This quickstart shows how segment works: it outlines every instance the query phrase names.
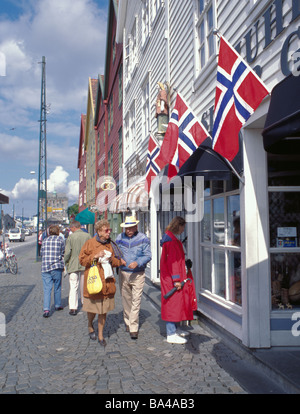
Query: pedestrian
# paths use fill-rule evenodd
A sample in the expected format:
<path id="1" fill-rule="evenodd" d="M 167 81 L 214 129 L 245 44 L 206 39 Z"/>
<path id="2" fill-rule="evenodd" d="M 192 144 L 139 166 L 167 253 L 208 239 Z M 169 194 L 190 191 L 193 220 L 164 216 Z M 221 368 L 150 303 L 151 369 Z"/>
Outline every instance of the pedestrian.
<path id="1" fill-rule="evenodd" d="M 96 235 L 92 238 L 86 241 L 81 250 L 79 257 L 79 262 L 85 267 L 84 278 L 84 285 L 83 294 L 84 298 L 83 303 L 83 310 L 87 312 L 89 335 L 91 339 L 95 340 L 97 339 L 93 324 L 94 317 L 98 314 L 98 338 L 100 345 L 105 346 L 106 342 L 103 336 L 103 331 L 107 313 L 114 309 L 114 298 L 116 289 L 114 276 L 111 273 L 106 279 L 103 267 L 99 260 L 110 254 L 110 263 L 112 267 L 117 267 L 125 263 L 121 258 L 117 258 L 114 247 L 110 239 L 111 228 L 108 220 L 102 219 L 95 224 Z M 90 267 L 94 260 L 97 260 L 97 265 L 103 286 L 101 292 L 96 294 L 89 294 L 87 288 L 87 280 Z"/>
<path id="2" fill-rule="evenodd" d="M 133 216 L 127 216 L 121 226 L 125 231 L 117 236 L 116 243 L 121 251 L 126 264 L 120 267 L 119 275 L 120 277 L 120 289 L 123 307 L 123 314 L 126 330 L 129 331 L 132 339 L 138 339 L 139 321 L 139 315 L 144 284 L 145 282 L 145 269 L 147 264 L 151 259 L 151 255 L 150 242 L 148 237 L 137 229 L 137 224 L 140 222 Z"/>
<path id="3" fill-rule="evenodd" d="M 71 233 L 67 239 L 66 243 L 64 259 L 66 268 L 69 275 L 69 315 L 76 315 L 78 310 L 79 297 L 80 295 L 81 303 L 83 303 L 83 279 L 85 267 L 80 264 L 79 260 L 79 256 L 81 249 L 85 242 L 91 238 L 89 234 L 81 230 L 81 225 L 79 221 L 75 221 L 70 224 Z"/>
<path id="4" fill-rule="evenodd" d="M 43 231 L 41 230 L 39 230 L 38 237 L 38 256 L 41 256 L 40 250 L 41 252 L 42 240 L 43 242 L 42 237 Z"/>
<path id="5" fill-rule="evenodd" d="M 193 318 L 192 301 L 190 295 L 190 290 L 187 285 L 180 286 L 187 277 L 185 262 L 185 256 L 183 246 L 181 242 L 177 237 L 185 230 L 185 220 L 181 217 L 175 217 L 168 225 L 161 241 L 162 250 L 160 262 L 161 298 L 161 314 L 162 320 L 166 321 L 167 343 L 182 344 L 187 343 L 187 339 L 183 336 L 188 336 L 188 332 L 178 329 L 176 325 L 177 322 L 192 320 Z M 177 290 L 173 295 L 166 299 L 163 296 L 173 289 L 175 286 Z"/>
<path id="6" fill-rule="evenodd" d="M 59 235 L 59 226 L 55 225 L 51 225 L 49 228 L 49 236 L 43 239 L 41 250 L 42 262 L 42 276 L 44 292 L 44 312 L 43 316 L 46 318 L 50 316 L 50 308 L 52 287 L 54 287 L 54 298 L 55 310 L 62 310 L 63 308 L 61 304 L 61 286 L 62 274 L 64 267 L 64 257 L 63 259 L 65 248 L 64 242 Z"/>

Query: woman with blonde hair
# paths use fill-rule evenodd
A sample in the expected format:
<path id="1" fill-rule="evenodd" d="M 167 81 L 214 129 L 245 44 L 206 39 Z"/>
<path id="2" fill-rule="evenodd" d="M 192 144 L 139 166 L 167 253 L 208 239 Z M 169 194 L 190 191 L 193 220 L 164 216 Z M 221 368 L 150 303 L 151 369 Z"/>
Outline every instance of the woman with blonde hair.
<path id="1" fill-rule="evenodd" d="M 166 321 L 167 339 L 167 343 L 181 344 L 185 344 L 187 341 L 185 337 L 189 333 L 177 329 L 176 323 L 193 319 L 193 312 L 191 299 L 189 290 L 187 285 L 182 286 L 181 284 L 187 277 L 185 262 L 185 256 L 183 246 L 181 242 L 177 237 L 185 230 L 185 222 L 184 218 L 178 216 L 173 219 L 167 227 L 161 241 L 162 251 L 160 263 L 161 293 L 161 318 Z M 175 287 L 177 291 L 167 299 L 163 297 Z"/>
<path id="2" fill-rule="evenodd" d="M 95 224 L 96 235 L 85 243 L 82 248 L 79 257 L 80 263 L 85 266 L 83 295 L 84 297 L 82 309 L 87 312 L 88 320 L 88 325 L 89 335 L 91 339 L 96 340 L 97 338 L 93 326 L 93 320 L 98 313 L 98 339 L 101 346 L 106 346 L 106 342 L 103 336 L 103 332 L 107 313 L 114 309 L 114 298 L 116 290 L 115 281 L 112 271 L 109 274 L 103 270 L 108 268 L 104 267 L 103 258 L 110 256 L 110 263 L 111 267 L 117 267 L 125 263 L 121 257 L 117 257 L 118 253 L 110 238 L 111 228 L 108 220 L 102 219 Z M 97 265 L 103 286 L 101 292 L 96 294 L 89 294 L 87 287 L 88 272 L 94 260 L 97 260 Z"/>

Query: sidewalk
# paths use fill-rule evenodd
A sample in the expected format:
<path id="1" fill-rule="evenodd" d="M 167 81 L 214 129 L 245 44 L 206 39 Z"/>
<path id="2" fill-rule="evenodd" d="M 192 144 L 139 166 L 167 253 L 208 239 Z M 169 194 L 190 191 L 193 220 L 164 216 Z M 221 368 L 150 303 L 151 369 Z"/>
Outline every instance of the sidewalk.
<path id="1" fill-rule="evenodd" d="M 6 320 L 6 336 L 0 335 L 0 394 L 103 394 L 108 401 L 108 395 L 164 395 L 168 398 L 178 396 L 202 394 L 282 394 L 287 392 L 254 364 L 233 350 L 223 339 L 204 324 L 197 323 L 185 328 L 191 333 L 186 345 L 171 345 L 166 342 L 165 324 L 160 317 L 160 290 L 147 281 L 141 307 L 139 339 L 133 341 L 125 330 L 122 315 L 122 306 L 118 286 L 115 301 L 115 309 L 108 314 L 104 334 L 108 345 L 104 348 L 96 341 L 89 340 L 86 314 L 81 311 L 75 316 L 70 316 L 68 308 L 68 278 L 63 279 L 62 301 L 65 310 L 57 312 L 52 307 L 50 319 L 42 318 L 43 291 L 41 277 L 41 264 L 35 262 L 35 249 L 24 247 L 24 253 L 18 255 L 19 273 L 15 275 L 0 273 L 0 311 Z"/>
<path id="2" fill-rule="evenodd" d="M 192 325 L 193 332 L 197 332 L 199 328 L 205 329 L 217 337 L 221 338 L 224 344 L 243 359 L 248 361 L 260 370 L 271 379 L 277 382 L 283 389 L 287 393 L 300 393 L 300 347 L 294 347 L 284 348 L 274 347 L 270 349 L 248 349 L 235 338 L 199 314 L 198 320 L 194 321 Z M 144 292 L 159 310 L 160 306 L 160 289 L 157 287 L 147 277 Z M 238 374 L 234 372 L 234 367 L 230 367 L 230 364 L 226 364 L 227 370 L 232 372 L 233 376 Z"/>

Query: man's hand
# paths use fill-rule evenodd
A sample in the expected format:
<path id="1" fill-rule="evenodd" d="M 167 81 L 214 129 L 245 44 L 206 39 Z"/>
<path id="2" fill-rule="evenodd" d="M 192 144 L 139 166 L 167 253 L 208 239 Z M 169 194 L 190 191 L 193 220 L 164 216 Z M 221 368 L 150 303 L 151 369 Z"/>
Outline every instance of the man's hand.
<path id="1" fill-rule="evenodd" d="M 126 266 L 126 263 L 124 259 L 123 258 L 119 259 L 121 260 L 121 265 Z"/>
<path id="2" fill-rule="evenodd" d="M 133 269 L 135 269 L 138 265 L 138 263 L 134 261 L 135 262 L 130 263 L 128 266 L 128 268 Z"/>

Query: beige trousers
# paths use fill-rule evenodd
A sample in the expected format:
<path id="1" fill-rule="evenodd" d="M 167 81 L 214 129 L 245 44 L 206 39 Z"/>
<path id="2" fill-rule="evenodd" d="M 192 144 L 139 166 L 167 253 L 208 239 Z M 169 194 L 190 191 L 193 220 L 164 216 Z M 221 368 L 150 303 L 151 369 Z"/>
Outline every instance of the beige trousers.
<path id="1" fill-rule="evenodd" d="M 78 309 L 78 304 L 79 296 L 80 294 L 81 303 L 83 303 L 83 284 L 84 272 L 79 271 L 75 272 L 69 273 L 69 309 L 76 310 Z"/>
<path id="2" fill-rule="evenodd" d="M 122 299 L 123 309 L 123 315 L 125 324 L 129 327 L 129 332 L 138 332 L 139 326 L 139 315 L 142 296 L 145 279 L 145 272 L 125 272 L 120 269 L 120 291 Z"/>

